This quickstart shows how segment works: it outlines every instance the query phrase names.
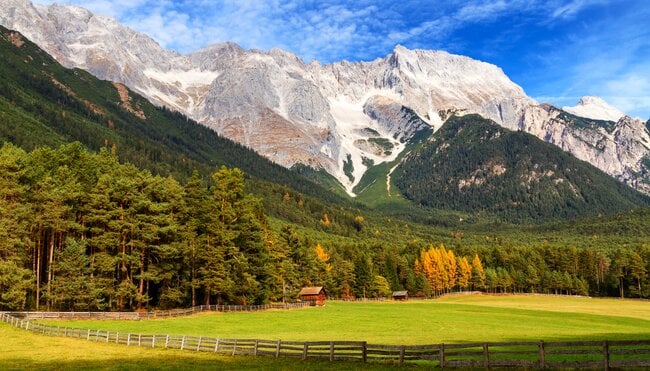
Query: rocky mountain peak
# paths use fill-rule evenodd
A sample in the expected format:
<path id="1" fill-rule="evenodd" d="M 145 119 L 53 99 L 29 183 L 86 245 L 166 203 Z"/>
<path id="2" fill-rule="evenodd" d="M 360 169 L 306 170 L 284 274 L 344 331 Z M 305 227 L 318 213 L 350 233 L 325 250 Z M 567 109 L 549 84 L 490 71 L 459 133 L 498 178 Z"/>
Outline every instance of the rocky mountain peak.
<path id="1" fill-rule="evenodd" d="M 561 108 L 565 111 L 582 117 L 598 120 L 614 121 L 615 122 L 625 115 L 624 113 L 611 105 L 601 98 L 594 96 L 583 96 L 578 102 L 576 106 L 570 107 L 566 106 Z"/>
<path id="2" fill-rule="evenodd" d="M 273 48 L 271 49 L 270 49 L 268 54 L 275 58 L 273 59 L 288 61 L 293 63 L 304 64 L 303 60 L 300 57 L 293 53 L 283 49 L 279 48 Z"/>
<path id="3" fill-rule="evenodd" d="M 201 70 L 220 70 L 226 68 L 226 66 L 233 63 L 233 61 L 243 57 L 247 52 L 237 44 L 232 42 L 224 42 L 222 43 L 213 44 L 193 52 L 187 55 L 192 65 L 197 67 Z"/>

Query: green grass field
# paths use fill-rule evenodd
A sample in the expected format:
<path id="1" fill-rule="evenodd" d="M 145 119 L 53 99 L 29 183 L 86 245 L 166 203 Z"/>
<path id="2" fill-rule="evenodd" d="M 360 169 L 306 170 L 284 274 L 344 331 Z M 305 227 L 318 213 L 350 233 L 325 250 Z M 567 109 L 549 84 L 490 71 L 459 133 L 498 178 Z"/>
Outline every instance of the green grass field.
<path id="1" fill-rule="evenodd" d="M 311 360 L 304 361 L 284 358 L 277 359 L 269 357 L 224 356 L 211 353 L 183 351 L 168 349 L 156 349 L 129 347 L 123 345 L 89 342 L 85 340 L 40 335 L 14 328 L 7 324 L 0 322 L 0 370 L 182 370 L 208 369 L 213 370 L 350 370 L 358 369 L 379 370 L 394 370 L 394 366 L 383 364 L 365 364 L 346 362 L 322 362 Z"/>
<path id="2" fill-rule="evenodd" d="M 326 306 L 286 311 L 275 311 L 244 313 L 208 313 L 176 319 L 133 321 L 49 321 L 55 325 L 147 334 L 166 334 L 203 336 L 225 338 L 254 338 L 274 340 L 314 341 L 319 340 L 355 340 L 398 345 L 486 341 L 491 342 L 506 341 L 650 339 L 650 302 L 626 300 L 530 296 L 502 296 L 471 295 L 467 296 L 449 296 L 441 299 L 424 301 L 414 300 L 405 303 L 385 302 L 363 302 L 356 303 L 328 302 Z"/>

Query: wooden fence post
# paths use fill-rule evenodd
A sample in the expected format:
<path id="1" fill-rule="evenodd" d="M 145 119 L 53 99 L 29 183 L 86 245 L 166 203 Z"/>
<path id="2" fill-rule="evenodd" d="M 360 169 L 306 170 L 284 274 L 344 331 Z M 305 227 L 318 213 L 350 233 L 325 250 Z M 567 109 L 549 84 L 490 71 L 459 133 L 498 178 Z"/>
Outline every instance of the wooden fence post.
<path id="1" fill-rule="evenodd" d="M 91 331 L 89 328 L 87 331 L 87 335 L 86 340 L 90 340 L 90 335 Z"/>
<path id="2" fill-rule="evenodd" d="M 302 360 L 306 360 L 308 352 L 308 343 L 305 342 L 303 347 L 303 351 Z"/>
<path id="3" fill-rule="evenodd" d="M 214 351 L 215 353 L 218 352 L 219 346 L 219 339 L 217 338 L 215 342 L 215 346 Z"/>
<path id="4" fill-rule="evenodd" d="M 545 350 L 544 341 L 540 341 L 538 346 L 539 348 L 539 367 L 540 369 L 544 369 L 545 367 Z"/>
<path id="5" fill-rule="evenodd" d="M 169 336 L 167 333 L 165 340 L 165 348 L 168 348 L 169 340 Z"/>
<path id="6" fill-rule="evenodd" d="M 445 343 L 440 344 L 439 357 L 440 368 L 444 368 L 445 367 L 445 363 L 444 344 Z"/>
<path id="7" fill-rule="evenodd" d="M 609 344 L 607 340 L 605 340 L 603 344 L 604 364 L 604 366 L 603 364 L 605 370 L 609 370 L 610 359 L 609 348 Z"/>
<path id="8" fill-rule="evenodd" d="M 200 336 L 198 341 L 196 350 L 197 352 L 200 351 L 202 341 L 202 337 Z"/>
<path id="9" fill-rule="evenodd" d="M 334 361 L 334 342 L 332 341 L 330 341 L 329 357 L 329 361 L 331 362 Z"/>
<path id="10" fill-rule="evenodd" d="M 185 336 L 182 336 L 180 349 L 182 350 L 184 349 L 185 341 Z"/>
<path id="11" fill-rule="evenodd" d="M 489 347 L 488 343 L 484 343 L 483 346 L 483 350 L 484 362 L 483 360 L 484 366 L 485 368 L 489 368 Z"/>
<path id="12" fill-rule="evenodd" d="M 403 346 L 400 346 L 399 360 L 399 364 L 402 365 L 404 361 L 405 351 L 405 346 L 401 345 Z"/>
<path id="13" fill-rule="evenodd" d="M 128 333 L 127 340 L 127 346 L 130 346 L 131 338 L 131 333 Z"/>
<path id="14" fill-rule="evenodd" d="M 232 356 L 235 356 L 236 355 L 237 343 L 237 339 L 234 340 L 234 341 L 232 353 Z"/>
<path id="15" fill-rule="evenodd" d="M 367 342 L 364 341 L 362 345 L 362 360 L 365 364 L 367 361 Z"/>
<path id="16" fill-rule="evenodd" d="M 258 350 L 259 340 L 256 339 L 255 341 L 254 350 L 254 356 L 258 356 Z"/>
<path id="17" fill-rule="evenodd" d="M 276 350 L 275 357 L 278 358 L 280 353 L 281 345 L 281 340 L 277 340 Z"/>

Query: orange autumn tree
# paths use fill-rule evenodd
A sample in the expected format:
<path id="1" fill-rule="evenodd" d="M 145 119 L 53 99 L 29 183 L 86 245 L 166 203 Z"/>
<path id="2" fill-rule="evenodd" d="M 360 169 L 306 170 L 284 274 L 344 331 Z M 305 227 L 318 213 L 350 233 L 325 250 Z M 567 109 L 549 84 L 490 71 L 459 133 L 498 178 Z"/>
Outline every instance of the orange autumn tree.
<path id="1" fill-rule="evenodd" d="M 428 282 L 434 294 L 439 295 L 451 291 L 455 288 L 466 289 L 469 285 L 472 275 L 472 267 L 469 263 L 466 257 L 456 257 L 452 250 L 447 250 L 443 244 L 438 247 L 431 246 L 426 250 L 422 250 L 419 257 L 415 261 L 415 273 L 424 277 Z"/>
<path id="2" fill-rule="evenodd" d="M 468 288 L 470 284 L 472 275 L 472 267 L 465 256 L 457 259 L 458 273 L 457 278 L 458 276 L 458 286 L 462 291 Z"/>
<path id="3" fill-rule="evenodd" d="M 331 265 L 329 262 L 330 257 L 328 253 L 327 253 L 320 244 L 319 242 L 315 247 L 315 252 L 317 257 L 319 261 L 325 264 L 325 269 L 328 273 L 331 269 Z"/>
<path id="4" fill-rule="evenodd" d="M 456 286 L 457 282 L 457 264 L 455 255 L 452 250 L 448 250 L 445 257 L 444 262 L 445 267 L 447 274 L 447 281 L 445 287 L 446 290 L 449 291 Z"/>

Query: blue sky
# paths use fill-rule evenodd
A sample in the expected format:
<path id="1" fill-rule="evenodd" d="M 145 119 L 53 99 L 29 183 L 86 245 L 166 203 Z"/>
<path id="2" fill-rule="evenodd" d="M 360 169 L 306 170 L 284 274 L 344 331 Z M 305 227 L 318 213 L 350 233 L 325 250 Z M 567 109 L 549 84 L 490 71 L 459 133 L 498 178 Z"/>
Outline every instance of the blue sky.
<path id="1" fill-rule="evenodd" d="M 186 53 L 216 42 L 233 41 L 246 48 L 268 49 L 278 47 L 294 52 L 308 62 L 315 58 L 323 63 L 345 59 L 350 61 L 371 60 L 388 55 L 397 43 L 410 48 L 440 49 L 496 64 L 532 98 L 560 106 L 574 105 L 582 95 L 598 95 L 627 113 L 647 120 L 650 116 L 650 0 L 475 0 L 438 1 L 330 0 L 305 1 L 251 0 L 59 0 L 56 2 L 80 5 L 98 14 L 112 16 L 135 30 L 148 34 L 165 47 Z M 49 0 L 37 0 L 41 5 L 54 2 Z"/>

